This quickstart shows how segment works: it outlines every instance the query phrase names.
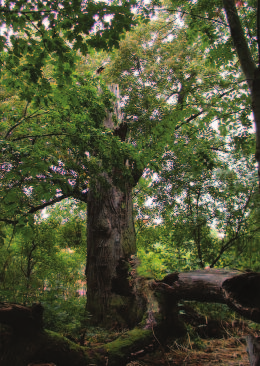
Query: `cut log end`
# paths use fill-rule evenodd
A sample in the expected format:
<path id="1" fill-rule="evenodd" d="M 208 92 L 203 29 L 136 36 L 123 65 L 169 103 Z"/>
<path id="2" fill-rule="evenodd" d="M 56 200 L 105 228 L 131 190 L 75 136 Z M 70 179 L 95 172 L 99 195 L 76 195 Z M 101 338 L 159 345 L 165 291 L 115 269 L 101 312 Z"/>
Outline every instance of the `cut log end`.
<path id="1" fill-rule="evenodd" d="M 43 330 L 43 315 L 44 307 L 39 303 L 35 304 L 30 307 L 26 307 L 21 305 L 1 302 L 0 305 L 0 323 L 7 325 L 13 328 L 14 333 L 29 334 L 33 334 L 36 332 Z"/>
<path id="2" fill-rule="evenodd" d="M 251 366 L 260 366 L 260 340 L 258 336 L 257 338 L 252 335 L 250 335 L 246 337 L 247 343 L 247 352 L 249 357 L 250 365 Z"/>

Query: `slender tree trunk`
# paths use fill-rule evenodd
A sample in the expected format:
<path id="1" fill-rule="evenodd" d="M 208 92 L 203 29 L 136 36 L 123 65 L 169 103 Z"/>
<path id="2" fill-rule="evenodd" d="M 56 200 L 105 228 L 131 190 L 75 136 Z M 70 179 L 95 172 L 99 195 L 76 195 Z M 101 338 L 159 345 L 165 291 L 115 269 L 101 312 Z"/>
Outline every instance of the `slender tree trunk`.
<path id="1" fill-rule="evenodd" d="M 251 93 L 252 101 L 252 108 L 254 116 L 255 125 L 256 133 L 256 152 L 255 157 L 256 155 L 256 160 L 258 163 L 258 168 L 259 188 L 260 186 L 260 72 L 259 68 L 255 70 L 252 89 Z"/>
<path id="2" fill-rule="evenodd" d="M 105 326 L 125 326 L 127 314 L 127 302 L 131 296 L 128 281 L 129 272 L 130 270 L 128 261 L 131 255 L 136 253 L 136 242 L 133 218 L 132 201 L 132 187 L 125 185 L 125 189 L 123 190 L 113 185 L 112 180 L 105 175 L 91 188 L 88 194 L 87 229 L 88 241 L 86 277 L 87 275 L 87 310 L 91 313 L 91 318 L 93 323 Z M 118 289 L 123 289 L 123 296 L 116 293 Z"/>
<path id="3" fill-rule="evenodd" d="M 242 26 L 241 20 L 238 14 L 235 0 L 223 0 L 224 9 L 226 13 L 231 35 L 239 60 L 241 68 L 246 78 L 252 100 L 252 107 L 254 118 L 256 133 L 256 151 L 255 155 L 258 166 L 258 170 L 259 188 L 260 186 L 260 68 L 259 70 L 260 64 L 259 62 L 260 58 L 260 2 L 257 3 L 257 32 L 258 54 L 258 67 L 254 60 Z"/>

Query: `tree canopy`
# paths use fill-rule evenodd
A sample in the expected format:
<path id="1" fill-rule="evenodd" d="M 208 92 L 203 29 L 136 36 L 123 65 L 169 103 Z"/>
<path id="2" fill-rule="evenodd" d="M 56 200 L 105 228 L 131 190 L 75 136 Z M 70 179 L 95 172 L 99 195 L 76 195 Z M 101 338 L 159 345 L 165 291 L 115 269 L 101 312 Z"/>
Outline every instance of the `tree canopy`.
<path id="1" fill-rule="evenodd" d="M 228 134 L 228 146 L 237 154 L 242 149 L 246 154 L 253 152 L 249 93 L 243 76 L 239 71 L 221 4 L 207 5 L 200 1 L 192 5 L 188 2 L 167 4 L 156 9 L 157 14 L 164 14 L 162 19 L 138 26 L 133 32 L 126 33 L 118 51 L 111 55 L 105 54 L 103 59 L 109 57 L 111 61 L 105 70 L 104 81 L 119 83 L 124 109 L 125 137 L 118 139 L 120 128 L 116 134 L 104 126 L 103 121 L 108 109 L 113 110 L 111 97 L 108 91 L 99 93 L 101 80 L 90 74 L 81 75 L 75 68 L 81 56 L 89 52 L 84 69 L 94 70 L 90 60 L 96 57 L 91 45 L 105 49 L 114 45 L 118 46 L 119 34 L 124 29 L 128 31 L 137 19 L 131 12 L 135 4 L 129 3 L 117 5 L 69 3 L 46 3 L 44 7 L 30 2 L 5 3 L 1 10 L 2 19 L 5 24 L 2 52 L 2 138 L 3 163 L 1 169 L 8 186 L 6 201 L 10 210 L 13 196 L 28 200 L 23 191 L 18 194 L 21 184 L 17 178 L 22 163 L 27 186 L 35 186 L 31 198 L 36 196 L 37 186 L 42 195 L 45 187 L 46 202 L 56 193 L 55 182 L 65 196 L 71 195 L 83 199 L 89 183 L 89 177 L 104 169 L 112 171 L 111 160 L 118 159 L 114 163 L 124 170 L 124 174 L 130 178 L 129 169 L 125 169 L 125 159 L 135 166 L 135 175 L 139 177 L 145 166 L 157 171 L 163 154 L 175 149 L 177 140 L 180 147 L 191 134 L 201 134 L 200 150 L 209 150 L 205 153 L 199 151 L 193 165 L 209 159 L 208 167 L 212 168 L 218 150 L 226 150 Z M 248 33 L 254 38 L 253 20 L 256 19 L 253 6 L 245 10 L 241 4 L 238 8 L 242 23 L 248 17 Z M 34 212 L 43 203 L 36 199 L 37 204 L 26 211 Z M 253 42 L 250 51 L 254 56 L 257 51 Z M 67 184 L 68 179 L 74 182 L 74 186 Z M 26 165 L 30 176 L 26 176 Z M 75 53 L 80 48 L 81 55 Z"/>
<path id="2" fill-rule="evenodd" d="M 23 258 L 37 251 L 34 247 L 35 222 L 33 215 L 40 210 L 68 198 L 72 198 L 87 203 L 88 211 L 88 261 L 87 272 L 90 298 L 94 307 L 98 308 L 97 302 L 103 292 L 104 309 L 100 305 L 100 320 L 113 301 L 109 298 L 116 287 L 123 287 L 128 273 L 124 265 L 136 251 L 133 218 L 140 227 L 138 235 L 139 253 L 171 251 L 177 255 L 176 265 L 186 259 L 185 269 L 232 265 L 234 261 L 231 257 L 248 249 L 249 241 L 258 237 L 258 195 L 254 153 L 258 161 L 259 128 L 258 93 L 258 36 L 257 7 L 255 2 L 211 1 L 197 0 L 143 4 L 133 1 L 107 3 L 72 1 L 47 2 L 7 1 L 0 8 L 2 25 L 0 97 L 1 124 L 0 129 L 0 172 L 1 222 L 14 225 L 28 240 L 21 253 Z M 153 216 L 162 223 L 158 229 L 143 225 L 142 217 Z M 132 198 L 136 193 L 134 214 L 132 210 Z M 91 289 L 99 288 L 100 293 L 94 296 Z M 165 270 L 173 269 L 168 260 Z M 100 74 L 95 72 L 100 67 L 105 69 Z M 154 203 L 147 207 L 147 199 Z M 7 253 L 10 249 L 6 240 Z"/>
<path id="3" fill-rule="evenodd" d="M 134 328 L 119 340 L 106 344 L 103 349 L 75 348 L 72 353 L 65 340 L 57 339 L 58 351 L 50 354 L 60 363 L 57 353 L 67 347 L 68 355 L 75 354 L 80 364 L 90 363 L 107 364 L 107 353 L 111 364 L 123 364 L 128 353 L 148 342 L 158 333 L 158 337 L 183 332 L 183 326 L 180 322 L 178 303 L 183 300 L 211 301 L 225 304 L 253 321 L 259 322 L 259 273 L 240 273 L 232 268 L 259 271 L 259 185 L 256 168 L 260 161 L 259 6 L 255 1 L 213 0 L 151 2 L 147 4 L 135 0 L 106 2 L 72 0 L 43 2 L 20 0 L 4 2 L 0 7 L 1 32 L 0 43 L 0 155 L 0 270 L 2 300 L 30 303 L 39 299 L 46 308 L 46 326 L 61 332 L 77 334 L 83 345 L 87 329 L 85 323 L 122 329 Z M 43 331 L 41 305 L 25 308 L 19 305 L 0 303 L 0 322 L 11 325 L 18 338 L 24 328 L 35 337 L 38 346 L 33 356 L 28 352 L 26 360 L 41 359 L 41 344 L 53 343 L 54 335 Z M 80 292 L 85 292 L 85 279 L 87 283 L 87 307 Z M 10 364 L 10 359 L 1 353 L 0 360 Z M 23 366 L 18 355 L 13 366 Z"/>

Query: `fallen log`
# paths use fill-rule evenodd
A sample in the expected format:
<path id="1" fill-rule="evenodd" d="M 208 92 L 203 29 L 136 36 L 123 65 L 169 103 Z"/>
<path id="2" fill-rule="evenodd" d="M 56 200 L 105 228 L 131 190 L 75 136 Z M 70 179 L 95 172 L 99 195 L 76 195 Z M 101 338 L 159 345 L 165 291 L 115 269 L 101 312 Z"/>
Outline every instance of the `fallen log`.
<path id="1" fill-rule="evenodd" d="M 27 307 L 17 304 L 8 303 L 4 302 L 0 302 L 0 323 L 8 325 L 12 327 L 15 334 L 19 333 L 23 333 L 33 334 L 43 329 L 43 306 L 39 303 L 35 304 L 30 307 Z"/>
<path id="2" fill-rule="evenodd" d="M 108 364 L 112 366 L 120 366 L 126 364 L 129 359 L 133 355 L 138 351 L 142 350 L 153 342 L 154 336 L 151 329 L 135 328 L 119 336 L 116 340 L 103 345 L 83 347 L 78 345 L 64 337 L 54 332 L 44 330 L 31 336 L 27 332 L 27 335 L 9 333 L 7 332 L 1 332 L 0 343 L 0 366 L 22 366 L 48 364 L 67 366 L 84 366 L 88 365 L 103 366 Z"/>
<path id="3" fill-rule="evenodd" d="M 153 299 L 153 293 L 145 281 L 141 281 L 142 285 L 139 283 L 145 293 L 147 301 L 147 312 L 139 326 L 122 334 L 115 340 L 101 346 L 84 347 L 80 346 L 60 335 L 50 331 L 45 330 L 38 324 L 42 324 L 42 316 L 40 323 L 38 317 L 34 317 L 35 307 L 29 308 L 15 304 L 0 303 L 0 323 L 8 325 L 10 327 L 9 331 L 0 330 L 1 335 L 0 340 L 0 366 L 28 366 L 29 364 L 52 363 L 64 366 L 84 366 L 89 365 L 104 366 L 108 364 L 111 366 L 120 366 L 126 364 L 130 357 L 151 344 L 154 340 L 154 330 L 160 322 L 161 313 L 160 308 L 155 299 Z M 26 324 L 30 325 L 25 332 Z"/>
<path id="4" fill-rule="evenodd" d="M 176 301 L 185 300 L 203 302 L 207 302 L 222 303 L 228 305 L 230 308 L 246 318 L 255 322 L 260 323 L 260 273 L 250 272 L 245 273 L 234 270 L 208 269 L 206 270 L 199 270 L 168 275 L 162 281 L 154 281 L 150 284 L 152 289 L 166 295 L 172 295 Z"/>
<path id="5" fill-rule="evenodd" d="M 97 347 L 82 347 L 55 333 L 44 330 L 42 317 L 43 309 L 41 305 L 37 304 L 29 308 L 15 304 L 0 303 L 0 322 L 11 327 L 9 332 L 1 332 L 0 343 L 0 366 L 26 366 L 30 364 L 49 363 L 65 366 L 105 365 L 120 366 L 126 363 L 133 356 L 144 350 L 146 346 L 154 342 L 158 345 L 165 344 L 167 337 L 177 337 L 184 335 L 185 329 L 179 318 L 178 304 L 179 300 L 191 300 L 203 302 L 213 302 L 226 304 L 247 318 L 260 323 L 260 273 L 243 273 L 236 271 L 210 269 L 179 273 L 172 273 L 160 281 L 135 278 L 135 284 L 131 283 L 132 288 L 134 288 L 135 296 L 141 297 L 144 308 L 142 321 L 133 329 L 124 333 L 114 341 Z"/>

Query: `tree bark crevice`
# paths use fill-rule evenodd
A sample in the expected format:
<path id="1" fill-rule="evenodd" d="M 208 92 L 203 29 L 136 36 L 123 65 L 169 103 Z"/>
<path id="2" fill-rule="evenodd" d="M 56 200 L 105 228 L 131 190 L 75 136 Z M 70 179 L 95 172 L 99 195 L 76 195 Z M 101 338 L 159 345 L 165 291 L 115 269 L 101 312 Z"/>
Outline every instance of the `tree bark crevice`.
<path id="1" fill-rule="evenodd" d="M 121 323 L 121 327 L 126 327 L 127 325 L 120 315 L 125 307 L 128 306 L 129 299 L 125 297 L 125 293 L 121 296 L 115 293 L 117 288 L 124 283 L 125 287 L 125 292 L 127 292 L 127 278 L 129 275 L 130 267 L 128 263 L 130 256 L 136 252 L 135 233 L 132 211 L 132 188 L 127 186 L 122 190 L 113 184 L 112 179 L 105 175 L 104 178 L 106 184 L 101 180 L 96 182 L 95 186 L 90 189 L 88 195 L 88 210 L 87 215 L 88 219 L 87 228 L 88 242 L 86 274 L 87 280 L 87 309 L 91 315 L 93 324 L 97 324 L 110 327 L 116 326 Z"/>

